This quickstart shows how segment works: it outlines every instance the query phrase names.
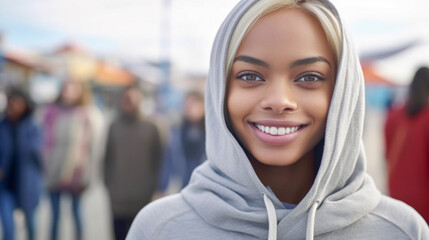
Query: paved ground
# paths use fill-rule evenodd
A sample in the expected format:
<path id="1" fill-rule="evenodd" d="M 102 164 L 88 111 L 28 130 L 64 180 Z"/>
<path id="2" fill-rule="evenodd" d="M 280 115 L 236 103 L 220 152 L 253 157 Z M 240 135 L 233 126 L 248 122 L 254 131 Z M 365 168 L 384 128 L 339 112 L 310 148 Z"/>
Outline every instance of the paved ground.
<path id="1" fill-rule="evenodd" d="M 84 220 L 85 234 L 84 239 L 98 240 L 99 239 L 108 240 L 112 239 L 112 229 L 110 224 L 111 220 L 107 192 L 100 182 L 96 183 L 86 191 L 82 197 L 82 216 Z M 45 240 L 49 239 L 50 223 L 50 207 L 48 198 L 44 197 L 39 207 L 37 214 L 37 240 Z M 64 240 L 74 240 L 74 226 L 72 221 L 71 208 L 71 202 L 69 198 L 64 198 L 61 203 L 62 205 L 62 214 L 60 222 L 60 235 L 59 239 Z M 26 234 L 23 215 L 19 212 L 15 212 L 15 219 L 17 223 L 17 240 L 26 240 Z"/>

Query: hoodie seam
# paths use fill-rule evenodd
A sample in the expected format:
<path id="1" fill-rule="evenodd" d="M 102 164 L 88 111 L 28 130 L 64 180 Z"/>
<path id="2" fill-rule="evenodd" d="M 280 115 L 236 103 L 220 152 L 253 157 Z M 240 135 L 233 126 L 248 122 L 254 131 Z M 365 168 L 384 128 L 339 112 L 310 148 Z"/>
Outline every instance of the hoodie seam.
<path id="1" fill-rule="evenodd" d="M 152 235 L 154 238 L 152 239 L 159 239 L 160 234 L 164 229 L 167 225 L 167 224 L 176 218 L 180 217 L 180 216 L 185 214 L 191 210 L 188 209 L 186 210 L 184 210 L 175 214 L 163 221 L 158 224 L 159 225 L 156 229 Z"/>
<path id="2" fill-rule="evenodd" d="M 398 229 L 404 233 L 409 239 L 414 239 L 411 237 L 411 233 L 410 235 L 406 230 L 396 223 L 392 221 L 392 220 L 387 217 L 386 217 L 379 213 L 373 212 L 369 214 L 372 215 L 373 215 L 380 218 L 393 225 Z"/>

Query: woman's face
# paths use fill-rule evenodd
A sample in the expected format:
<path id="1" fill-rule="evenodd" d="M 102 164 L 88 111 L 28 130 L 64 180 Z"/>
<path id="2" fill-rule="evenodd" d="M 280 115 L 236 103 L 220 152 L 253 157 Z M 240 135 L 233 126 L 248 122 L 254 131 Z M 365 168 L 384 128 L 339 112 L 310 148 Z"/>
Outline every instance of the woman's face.
<path id="1" fill-rule="evenodd" d="M 78 104 L 82 96 L 83 92 L 83 87 L 81 83 L 74 81 L 69 81 L 65 83 L 64 84 L 61 95 L 61 101 L 66 105 L 73 105 Z"/>
<path id="2" fill-rule="evenodd" d="M 330 101 L 332 95 L 336 70 L 332 53 L 322 28 L 316 19 L 304 11 L 297 9 L 282 9 L 269 14 L 258 20 L 243 39 L 234 59 L 228 81 L 227 106 L 230 120 L 236 136 L 243 146 L 260 162 L 268 165 L 287 166 L 296 162 L 310 152 L 323 138 Z"/>

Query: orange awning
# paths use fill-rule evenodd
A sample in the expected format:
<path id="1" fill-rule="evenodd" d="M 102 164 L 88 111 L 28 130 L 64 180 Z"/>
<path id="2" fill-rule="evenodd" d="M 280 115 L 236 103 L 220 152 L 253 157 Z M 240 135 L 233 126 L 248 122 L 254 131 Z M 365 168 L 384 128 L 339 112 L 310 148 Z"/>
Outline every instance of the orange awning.
<path id="1" fill-rule="evenodd" d="M 134 83 L 135 79 L 135 77 L 130 73 L 124 70 L 114 66 L 106 64 L 107 63 L 99 63 L 97 67 L 96 72 L 94 77 L 94 81 L 98 83 L 103 85 L 116 86 L 125 86 Z"/>

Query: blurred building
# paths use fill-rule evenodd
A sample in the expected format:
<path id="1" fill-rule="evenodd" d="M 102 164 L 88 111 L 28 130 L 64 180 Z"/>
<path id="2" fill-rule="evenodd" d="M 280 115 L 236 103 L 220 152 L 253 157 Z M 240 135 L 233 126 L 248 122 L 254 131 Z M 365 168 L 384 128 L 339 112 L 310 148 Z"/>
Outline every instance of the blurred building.
<path id="1" fill-rule="evenodd" d="M 363 71 L 365 82 L 365 84 L 367 107 L 380 110 L 384 112 L 386 110 L 392 105 L 403 103 L 406 97 L 407 86 L 402 84 L 398 84 L 382 75 L 377 69 L 378 64 L 391 58 L 407 52 L 414 49 L 423 43 L 419 39 L 414 39 L 409 41 L 387 48 L 370 52 L 363 53 L 360 55 L 360 59 Z"/>
<path id="2" fill-rule="evenodd" d="M 65 79 L 70 78 L 88 82 L 92 90 L 95 103 L 102 111 L 115 112 L 121 88 L 131 84 L 137 84 L 143 92 L 142 110 L 147 116 L 156 113 L 179 114 L 184 94 L 190 89 L 197 89 L 204 92 L 206 75 L 187 74 L 180 70 L 175 68 L 172 64 L 168 64 L 169 72 L 169 80 L 165 82 L 165 63 L 149 61 L 142 59 L 122 59 L 118 57 L 102 57 L 94 55 L 90 51 L 75 43 L 67 43 L 42 53 L 36 53 L 13 49 L 2 49 L 0 44 L 0 87 L 12 84 L 21 86 L 28 90 L 36 103 L 41 104 L 53 101 L 58 94 L 61 84 Z"/>
<path id="3" fill-rule="evenodd" d="M 375 69 L 373 63 L 368 61 L 363 61 L 361 64 L 365 81 L 365 85 L 366 101 L 368 108 L 375 108 L 383 111 L 387 109 L 391 105 L 395 88 L 398 86 L 379 74 Z"/>
<path id="4" fill-rule="evenodd" d="M 1 80 L 2 85 L 12 84 L 24 87 L 24 88 L 28 89 L 31 81 L 36 75 L 41 74 L 49 74 L 51 70 L 50 65 L 41 57 L 37 55 L 19 53 L 15 53 L 7 52 L 3 51 L 2 56 L 1 73 L 2 71 Z"/>
<path id="5" fill-rule="evenodd" d="M 24 51 L 9 50 L 4 50 L 0 48 L 0 86 L 15 85 L 21 86 L 29 91 L 36 102 L 40 104 L 53 101 L 57 95 L 60 88 L 61 84 L 65 79 L 70 78 L 88 82 L 92 89 L 96 103 L 101 108 L 106 108 L 111 109 L 117 106 L 115 102 L 122 87 L 136 83 L 141 87 L 148 97 L 153 97 L 159 82 L 159 76 L 156 76 L 156 66 L 151 66 L 149 74 L 141 74 L 148 68 L 146 64 L 141 64 L 140 69 L 137 63 L 131 64 L 127 62 L 127 66 L 119 60 L 112 58 L 109 59 L 96 57 L 86 50 L 76 44 L 68 43 L 43 54 L 28 53 Z"/>

